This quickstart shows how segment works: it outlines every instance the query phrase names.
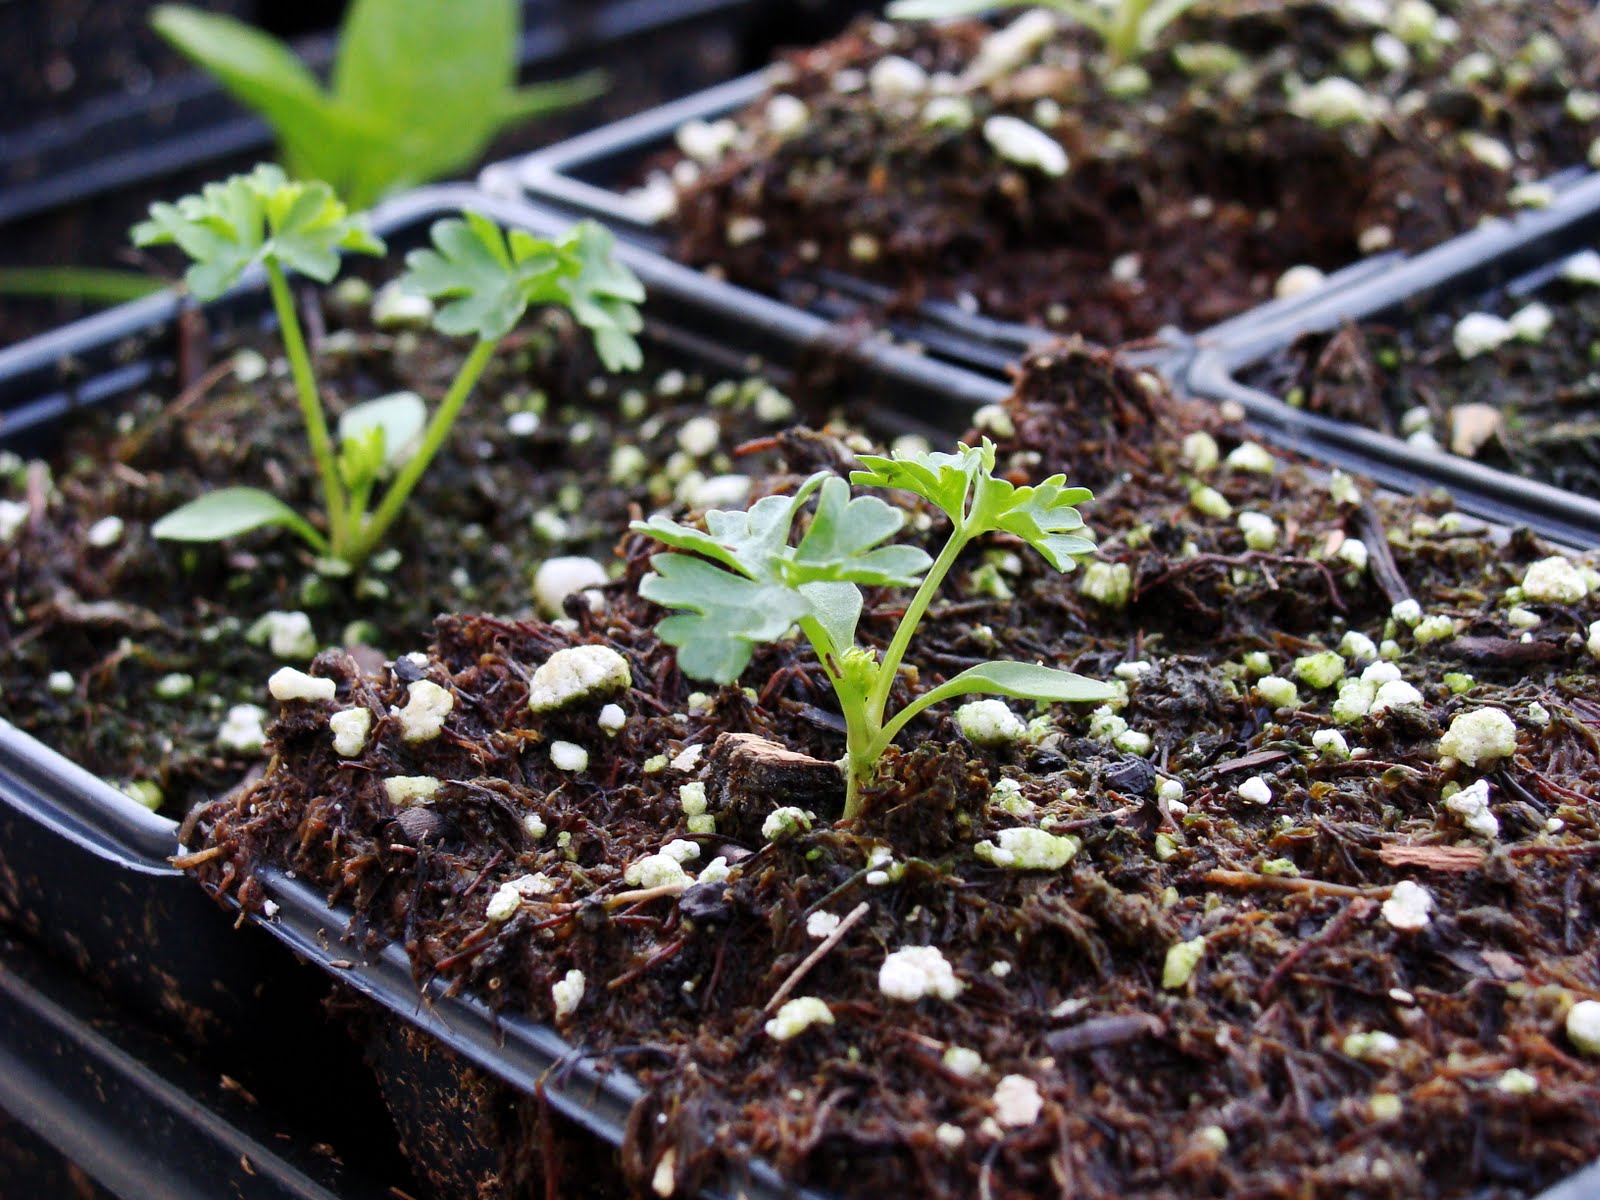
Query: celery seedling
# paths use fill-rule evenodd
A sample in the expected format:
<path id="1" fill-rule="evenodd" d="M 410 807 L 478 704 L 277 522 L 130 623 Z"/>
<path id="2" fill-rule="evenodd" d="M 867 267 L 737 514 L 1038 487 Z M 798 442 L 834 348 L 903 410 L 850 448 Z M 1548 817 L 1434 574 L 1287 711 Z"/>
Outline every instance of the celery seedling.
<path id="1" fill-rule="evenodd" d="M 885 544 L 904 524 L 904 513 L 874 496 L 851 498 L 848 484 L 824 471 L 810 476 L 792 496 L 765 497 L 746 511 L 709 511 L 704 532 L 658 515 L 631 528 L 688 554 L 658 553 L 639 593 L 677 612 L 658 623 L 657 634 L 679 650 L 679 666 L 691 677 L 724 683 L 738 679 L 757 645 L 777 640 L 796 624 L 811 645 L 838 697 L 846 728 L 846 819 L 860 816 L 863 786 L 874 779 L 879 758 L 906 724 L 929 706 L 962 695 L 987 694 L 1056 702 L 1105 701 L 1115 694 L 1107 685 L 1066 671 L 1018 662 L 981 663 L 920 695 L 887 720 L 886 711 L 895 678 L 918 625 L 963 548 L 975 538 L 996 530 L 1017 535 L 1059 570 L 1072 570 L 1074 556 L 1094 550 L 1075 506 L 1091 498 L 1087 489 L 1066 487 L 1060 474 L 1034 486 L 1017 487 L 993 475 L 995 448 L 986 439 L 980 447 L 959 446 L 957 452 L 862 457 L 866 470 L 852 473 L 852 483 L 911 491 L 943 510 L 953 523 L 950 535 L 936 560 L 917 547 Z M 864 586 L 918 586 L 884 655 L 854 645 Z M 795 545 L 789 545 L 790 530 L 809 497 L 817 496 L 813 518 Z"/>
<path id="2" fill-rule="evenodd" d="M 896 0 L 885 10 L 892 19 L 937 19 L 973 15 L 994 9 L 1021 7 L 1054 9 L 1081 23 L 1099 37 L 1113 61 L 1120 63 L 1135 61 L 1151 49 L 1163 30 L 1193 4 L 1195 0 Z"/>
<path id="3" fill-rule="evenodd" d="M 593 222 L 582 222 L 557 243 L 514 229 L 509 238 L 489 219 L 474 213 L 437 222 L 430 231 L 435 248 L 411 252 L 402 284 L 420 293 L 449 300 L 437 311 L 433 326 L 447 335 L 475 335 L 478 339 L 431 419 L 420 399 L 406 392 L 351 407 L 339 421 L 337 444 L 330 431 L 287 279 L 289 269 L 326 284 L 338 272 L 338 250 L 382 254 L 384 247 L 359 217 L 351 216 L 324 182 L 289 182 L 279 168 L 265 165 L 171 204 L 152 205 L 151 219 L 132 231 L 137 245 L 177 244 L 194 262 L 185 276 L 190 292 L 203 301 L 218 298 L 254 263 L 265 269 L 322 493 L 326 533 L 280 499 L 258 488 L 232 487 L 206 494 L 168 514 L 151 528 L 157 538 L 212 542 L 273 525 L 291 529 L 320 556 L 353 568 L 373 553 L 441 446 L 500 342 L 532 304 L 563 303 L 592 334 L 601 360 L 611 370 L 635 368 L 642 358 L 632 336 L 642 325 L 635 303 L 643 299 L 643 288 L 629 270 L 614 261 L 612 235 Z M 367 511 L 374 489 L 393 472 L 376 510 Z"/>

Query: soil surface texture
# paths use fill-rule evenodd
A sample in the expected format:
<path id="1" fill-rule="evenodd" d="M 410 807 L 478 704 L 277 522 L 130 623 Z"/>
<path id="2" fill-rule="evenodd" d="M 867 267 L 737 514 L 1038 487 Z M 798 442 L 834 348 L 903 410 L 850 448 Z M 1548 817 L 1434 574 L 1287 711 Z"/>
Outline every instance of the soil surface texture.
<path id="1" fill-rule="evenodd" d="M 1086 27 L 1036 11 L 997 18 L 997 25 L 860 22 L 840 38 L 782 59 L 768 94 L 734 118 L 679 131 L 680 156 L 662 161 L 646 185 L 685 259 L 765 290 L 786 289 L 831 270 L 894 286 L 903 303 L 950 297 L 975 311 L 1119 344 L 1170 326 L 1196 330 L 1269 299 L 1286 271 L 1301 265 L 1331 271 L 1367 253 L 1432 245 L 1530 196 L 1516 186 L 1584 162 L 1599 127 L 1600 27 L 1589 5 L 1560 1 L 1537 5 L 1476 0 L 1430 5 L 1216 0 L 1192 6 L 1132 61 L 1115 62 Z M 1283 281 L 1291 289 L 1306 285 L 1304 271 Z"/>
<path id="2" fill-rule="evenodd" d="M 1600 496 L 1600 374 L 1596 373 L 1600 325 L 1600 295 L 1585 272 L 1593 251 L 1555 261 L 1534 274 L 1547 277 L 1542 285 L 1453 298 L 1423 313 L 1354 323 L 1331 334 L 1308 335 L 1274 360 L 1246 373 L 1247 380 L 1298 406 L 1410 440 L 1424 451 L 1445 450 L 1524 477 L 1554 484 L 1590 498 Z"/>
<path id="3" fill-rule="evenodd" d="M 1153 380 L 1075 342 L 1035 354 L 1004 411 L 983 416 L 1008 476 L 1034 481 L 1059 469 L 1097 493 L 1083 512 L 1101 547 L 1066 576 L 1004 538 L 970 549 L 912 647 L 896 703 L 987 657 L 1043 661 L 1125 684 L 1126 698 L 1098 710 L 1013 705 L 1027 732 L 998 749 L 970 745 L 946 705 L 913 721 L 885 762 L 859 822 L 837 822 L 842 789 L 826 768 L 844 746 L 827 681 L 794 641 L 762 648 L 739 685 L 710 690 L 682 677 L 635 590 L 653 547 L 625 539 L 623 578 L 561 625 L 466 614 L 441 617 L 428 655 L 377 667 L 336 649 L 315 660 L 337 699 L 282 706 L 265 774 L 190 818 L 192 863 L 208 887 L 261 909 L 261 865 L 290 869 L 349 909 L 357 938 L 402 941 L 418 974 L 543 1020 L 646 1082 L 622 1156 L 635 1191 L 683 1195 L 723 1164 L 767 1158 L 790 1179 L 856 1197 L 912 1186 L 924 1196 L 1529 1196 L 1600 1156 L 1600 1059 L 1582 1043 L 1582 1003 L 1600 999 L 1595 861 L 1600 852 L 1600 580 L 1592 557 L 1574 567 L 1526 532 L 1491 532 L 1453 512 L 1447 496 L 1396 499 L 1253 444 L 1243 428 L 1171 399 Z M 536 715 L 528 709 L 531 676 L 560 649 L 607 646 L 628 661 L 631 686 Z M 756 489 L 781 491 L 817 467 L 850 468 L 848 445 L 812 436 L 780 443 L 789 455 Z M 1053 869 L 1009 870 L 995 853 L 1024 831 L 1071 841 L 1071 860 Z M 399 713 L 424 679 L 452 698 L 439 735 L 408 743 Z M 907 597 L 868 591 L 861 638 L 883 647 Z M 335 753 L 329 718 L 348 709 L 371 714 L 370 735 L 353 755 Z M 920 1000 L 890 956 L 917 947 L 929 990 Z M 785 803 L 809 811 L 773 841 L 767 818 Z M 812 997 L 810 1025 L 774 1020 L 784 1001 Z M 912 536 L 942 542 L 941 516 L 913 511 Z M 628 868 L 664 851 L 681 865 L 642 877 Z"/>

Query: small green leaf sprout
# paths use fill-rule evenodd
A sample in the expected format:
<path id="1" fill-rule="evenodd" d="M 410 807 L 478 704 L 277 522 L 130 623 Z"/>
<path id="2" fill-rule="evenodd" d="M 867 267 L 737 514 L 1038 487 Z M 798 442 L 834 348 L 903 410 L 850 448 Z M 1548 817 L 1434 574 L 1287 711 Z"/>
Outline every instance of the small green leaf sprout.
<path id="1" fill-rule="evenodd" d="M 1024 7 L 1053 9 L 1079 22 L 1098 36 L 1115 64 L 1135 62 L 1150 51 L 1165 28 L 1192 6 L 1195 0 L 896 0 L 885 10 L 891 19 L 930 20 L 974 15 L 995 9 Z"/>
<path id="2" fill-rule="evenodd" d="M 321 557 L 356 568 L 377 548 L 443 444 L 494 351 L 531 305 L 561 303 L 591 332 L 601 360 L 609 370 L 637 369 L 643 358 L 633 336 L 643 325 L 635 305 L 645 297 L 640 282 L 612 257 L 613 237 L 594 222 L 583 222 L 555 243 L 518 229 L 508 235 L 480 213 L 440 220 L 431 229 L 433 248 L 410 252 L 403 286 L 442 301 L 433 325 L 445 334 L 478 338 L 431 418 L 421 398 L 405 392 L 354 406 L 341 416 L 336 440 L 331 432 L 286 276 L 290 270 L 326 284 L 338 273 L 340 250 L 381 255 L 384 244 L 320 182 L 291 182 L 276 166 L 264 165 L 170 204 L 157 204 L 131 235 L 138 246 L 175 244 L 193 260 L 185 278 L 190 292 L 202 302 L 215 299 L 237 282 L 246 268 L 259 263 L 266 273 L 323 497 L 326 532 L 272 494 L 251 487 L 231 487 L 208 493 L 168 514 L 151 528 L 157 538 L 212 542 L 273 525 L 293 531 Z M 386 480 L 381 500 L 369 513 L 373 492 Z"/>
<path id="3" fill-rule="evenodd" d="M 996 530 L 1011 533 L 1039 552 L 1056 570 L 1072 570 L 1074 557 L 1094 550 L 1076 506 L 1092 497 L 1084 488 L 1066 487 L 1060 474 L 1034 486 L 1017 487 L 993 475 L 995 448 L 986 438 L 979 448 L 960 444 L 956 452 L 864 457 L 851 483 L 909 491 L 941 509 L 952 521 L 952 532 L 936 560 L 915 546 L 886 544 L 903 526 L 905 513 L 874 496 L 851 498 L 849 484 L 825 471 L 813 475 L 791 496 L 766 496 L 746 511 L 707 511 L 704 532 L 658 515 L 631 528 L 685 553 L 658 553 L 639 589 L 642 596 L 675 611 L 656 627 L 660 638 L 679 649 L 679 667 L 691 677 L 727 684 L 739 678 L 757 645 L 778 640 L 798 624 L 833 685 L 846 726 L 846 819 L 861 815 L 863 786 L 874 780 L 879 759 L 907 723 L 930 706 L 963 695 L 997 695 L 1052 702 L 1100 702 L 1114 697 L 1112 687 L 1067 671 L 1017 662 L 980 663 L 919 696 L 885 721 L 892 686 L 915 631 L 958 556 L 971 540 Z M 918 587 L 884 655 L 854 644 L 862 608 L 861 585 Z M 803 507 L 815 495 L 812 519 L 794 546 L 789 535 Z"/>

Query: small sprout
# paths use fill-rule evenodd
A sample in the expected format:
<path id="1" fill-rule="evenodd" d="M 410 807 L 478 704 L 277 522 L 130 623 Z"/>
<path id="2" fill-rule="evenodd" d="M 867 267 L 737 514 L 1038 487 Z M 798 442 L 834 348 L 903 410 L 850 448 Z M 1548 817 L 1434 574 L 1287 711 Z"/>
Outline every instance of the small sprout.
<path id="1" fill-rule="evenodd" d="M 413 744 L 432 740 L 440 735 L 446 718 L 453 709 L 454 698 L 450 691 L 431 681 L 426 679 L 412 681 L 408 686 L 408 699 L 406 704 L 397 714 L 403 738 L 408 743 Z"/>
<path id="2" fill-rule="evenodd" d="M 1565 604 L 1578 603 L 1587 597 L 1590 589 L 1583 575 L 1567 557 L 1553 556 L 1533 562 L 1526 570 L 1521 585 L 1525 600 L 1536 603 Z"/>
<path id="3" fill-rule="evenodd" d="M 1462 818 L 1463 824 L 1468 831 L 1481 838 L 1492 841 L 1498 838 L 1500 829 L 1498 821 L 1489 806 L 1490 784 L 1488 780 L 1481 779 L 1455 792 L 1445 800 L 1445 807 Z"/>
<path id="4" fill-rule="evenodd" d="M 1581 1053 L 1589 1055 L 1600 1055 L 1600 1001 L 1584 1000 L 1576 1003 L 1568 1010 L 1565 1020 L 1565 1033 L 1571 1045 Z"/>
<path id="5" fill-rule="evenodd" d="M 266 741 L 264 723 L 266 712 L 254 704 L 239 704 L 229 709 L 216 736 L 216 743 L 223 750 L 241 754 L 257 754 L 264 748 Z"/>
<path id="6" fill-rule="evenodd" d="M 1273 795 L 1270 786 L 1265 778 L 1259 775 L 1255 775 L 1248 778 L 1236 788 L 1236 793 L 1239 798 L 1256 805 L 1267 805 L 1272 801 Z"/>
<path id="7" fill-rule="evenodd" d="M 363 706 L 331 714 L 329 720 L 335 753 L 341 757 L 352 758 L 362 753 L 366 745 L 373 719 L 371 711 Z"/>
<path id="8" fill-rule="evenodd" d="M 1082 843 L 1075 837 L 1054 835 L 1040 829 L 1028 827 L 1000 829 L 994 842 L 985 840 L 977 843 L 974 849 L 977 857 L 997 867 L 1017 871 L 1060 870 L 1079 852 Z"/>
<path id="9" fill-rule="evenodd" d="M 534 672 L 529 684 L 528 709 L 535 713 L 552 712 L 571 705 L 616 695 L 632 687 L 632 678 L 628 661 L 614 649 L 597 644 L 559 649 Z M 621 728 L 625 718 L 612 729 L 606 729 L 604 711 L 602 711 L 602 728 L 611 733 Z"/>
<path id="10" fill-rule="evenodd" d="M 811 826 L 811 818 L 804 810 L 790 806 L 784 806 L 776 809 L 765 818 L 761 830 L 763 838 L 770 842 L 781 841 L 810 830 Z"/>
<path id="11" fill-rule="evenodd" d="M 476 212 L 434 223 L 431 248 L 411 252 L 402 285 L 412 304 L 427 305 L 426 319 L 448 336 L 474 335 L 479 339 L 430 420 L 419 397 L 405 392 L 359 405 L 345 414 L 335 438 L 329 425 L 287 278 L 289 270 L 328 283 L 338 271 L 340 251 L 380 254 L 385 249 L 359 217 L 349 215 L 325 182 L 290 182 L 277 167 L 263 166 L 170 204 L 156 204 L 131 236 L 139 246 L 175 243 L 194 261 L 185 278 L 192 293 L 202 301 L 218 298 L 254 263 L 265 269 L 322 494 L 326 533 L 277 497 L 254 487 L 229 487 L 206 494 L 165 516 L 151 528 L 155 537 L 184 541 L 219 541 L 265 527 L 288 527 L 319 555 L 354 568 L 369 559 L 444 442 L 499 343 L 532 304 L 561 303 L 592 333 L 598 354 L 610 370 L 637 367 L 642 357 L 632 336 L 642 325 L 635 306 L 644 294 L 633 274 L 612 259 L 612 236 L 593 222 L 582 222 L 558 243 L 515 230 L 509 236 Z M 368 511 L 378 483 L 386 482 L 382 501 Z M 425 297 L 445 302 L 435 313 Z"/>
<path id="12" fill-rule="evenodd" d="M 1486 708 L 1457 714 L 1439 744 L 1439 752 L 1442 757 L 1451 757 L 1470 767 L 1488 767 L 1516 752 L 1516 726 L 1511 717 L 1500 709 Z"/>
<path id="13" fill-rule="evenodd" d="M 1043 1098 L 1036 1083 L 1031 1078 L 1009 1073 L 998 1082 L 991 1097 L 995 1119 L 1002 1127 L 1021 1128 L 1029 1126 L 1036 1122 L 1043 1108 Z"/>
<path id="14" fill-rule="evenodd" d="M 776 1041 L 788 1041 L 815 1025 L 834 1025 L 835 1019 L 827 1004 L 821 999 L 811 996 L 802 996 L 786 1001 L 778 1010 L 775 1016 L 767 1021 L 764 1026 L 765 1032 Z"/>
<path id="15" fill-rule="evenodd" d="M 587 770 L 589 763 L 589 756 L 587 750 L 578 744 L 563 740 L 557 740 L 550 743 L 549 753 L 551 765 L 561 771 L 571 773 L 581 773 Z"/>
<path id="16" fill-rule="evenodd" d="M 1415 932 L 1427 927 L 1431 922 L 1433 903 L 1432 895 L 1428 890 L 1410 880 L 1404 880 L 1395 885 L 1389 898 L 1384 901 L 1380 910 L 1381 916 L 1392 928 L 1402 932 Z"/>
<path id="17" fill-rule="evenodd" d="M 1162 977 L 1162 988 L 1170 990 L 1181 989 L 1188 984 L 1204 955 L 1206 947 L 1205 937 L 1201 936 L 1175 944 L 1169 948 L 1165 956 Z"/>
<path id="18" fill-rule="evenodd" d="M 1017 117 L 1002 114 L 987 118 L 983 127 L 983 136 L 990 146 L 1001 158 L 1020 166 L 1035 168 L 1047 176 L 1058 177 L 1066 174 L 1069 167 L 1069 158 L 1059 142 L 1035 126 Z"/>
<path id="19" fill-rule="evenodd" d="M 586 977 L 583 971 L 576 969 L 569 969 L 562 979 L 552 984 L 551 988 L 554 1016 L 558 1022 L 572 1015 L 580 1005 L 586 989 Z"/>
<path id="20" fill-rule="evenodd" d="M 1114 694 L 1109 686 L 1048 667 L 1018 663 L 980 663 L 919 696 L 886 722 L 886 705 L 912 635 L 962 548 L 976 537 L 998 529 L 1024 540 L 1059 570 L 1071 569 L 1075 557 L 1093 550 L 1075 506 L 1090 497 L 1085 489 L 1065 487 L 1062 475 L 1020 489 L 993 475 L 995 448 L 987 440 L 978 448 L 961 445 L 955 454 L 925 453 L 888 458 L 862 454 L 853 483 L 907 490 L 940 507 L 953 522 L 950 537 L 936 562 L 915 546 L 884 544 L 904 526 L 904 512 L 873 496 L 852 499 L 846 482 L 821 471 L 804 482 L 793 496 L 766 496 L 744 512 L 711 510 L 705 532 L 659 516 L 631 527 L 685 553 L 657 554 L 639 593 L 676 611 L 657 626 L 662 639 L 678 648 L 679 667 L 693 678 L 732 683 L 746 667 L 756 645 L 781 639 L 797 624 L 826 672 L 846 720 L 846 820 L 860 816 L 862 785 L 874 779 L 880 756 L 907 722 L 934 703 L 964 695 L 992 695 L 1060 702 L 1106 700 Z M 919 584 L 883 657 L 853 645 L 862 605 L 860 586 L 907 586 Z M 816 496 L 811 522 L 794 546 L 788 540 L 803 505 Z"/>
<path id="21" fill-rule="evenodd" d="M 390 803 L 398 808 L 406 808 L 431 802 L 443 784 L 438 778 L 430 776 L 391 776 L 383 781 L 387 797 Z"/>
<path id="22" fill-rule="evenodd" d="M 624 870 L 624 882 L 631 887 L 646 889 L 683 885 L 687 885 L 691 880 L 678 859 L 664 852 L 644 856 L 629 864 Z"/>
<path id="23" fill-rule="evenodd" d="M 280 702 L 299 701 L 315 702 L 334 700 L 336 693 L 336 683 L 333 679 L 313 677 L 294 668 L 284 667 L 275 672 L 268 680 L 268 689 L 271 696 Z"/>
<path id="24" fill-rule="evenodd" d="M 880 967 L 878 985 L 880 993 L 891 999 L 911 1003 L 917 1002 L 926 996 L 933 996 L 946 1001 L 955 999 L 964 986 L 956 977 L 951 966 L 938 948 L 930 946 L 912 946 L 891 952 Z"/>

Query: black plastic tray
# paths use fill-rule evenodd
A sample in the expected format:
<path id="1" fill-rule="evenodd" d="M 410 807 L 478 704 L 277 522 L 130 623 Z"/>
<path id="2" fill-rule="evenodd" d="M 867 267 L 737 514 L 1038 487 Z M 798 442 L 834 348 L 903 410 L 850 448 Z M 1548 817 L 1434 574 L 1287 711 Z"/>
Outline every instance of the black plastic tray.
<path id="1" fill-rule="evenodd" d="M 759 71 L 600 128 L 530 154 L 485 168 L 479 182 L 487 189 L 503 193 L 517 185 L 538 202 L 603 219 L 622 235 L 653 249 L 664 249 L 670 239 L 659 231 L 641 205 L 622 190 L 649 158 L 671 147 L 677 127 L 692 119 L 711 120 L 737 112 L 758 98 L 768 87 L 767 74 Z M 933 300 L 921 303 L 917 319 L 897 319 L 889 324 L 893 333 L 957 362 L 988 371 L 1003 371 L 1028 349 L 1055 340 L 1061 333 L 968 312 L 953 302 Z M 893 298 L 893 289 L 837 272 L 821 272 L 807 281 L 809 291 L 821 284 L 824 296 L 810 306 L 830 318 L 846 315 L 866 305 L 881 307 Z M 1395 252 L 1364 259 L 1330 275 L 1316 293 L 1269 302 L 1253 312 L 1264 315 L 1289 315 L 1315 299 L 1333 294 L 1387 271 L 1401 257 Z M 1192 335 L 1170 327 L 1159 332 L 1150 349 L 1134 357 L 1174 381 L 1180 378 L 1192 349 Z M 1240 317 L 1218 325 L 1215 331 L 1227 331 Z"/>
<path id="2" fill-rule="evenodd" d="M 171 987 L 196 995 L 206 1022 L 220 1022 L 238 1008 L 243 1025 L 262 1020 L 260 988 L 283 965 L 231 931 L 229 917 L 162 860 L 178 849 L 175 823 L 144 810 L 110 786 L 15 729 L 0 723 L 0 912 L 85 970 L 126 991 L 126 1004 L 160 1012 Z M 974 407 L 1005 395 L 1003 386 L 869 339 L 851 343 L 814 316 L 710 282 L 689 269 L 625 245 L 618 250 L 650 292 L 645 338 L 723 370 L 745 370 L 754 356 L 780 374 L 821 354 L 847 371 L 853 362 L 887 415 L 886 427 L 900 433 L 964 427 Z M 615 1145 L 638 1090 L 624 1075 L 587 1068 L 553 1032 L 531 1024 L 495 1020 L 480 1006 L 454 999 L 437 1010 L 419 998 L 403 953 L 393 946 L 372 962 L 339 968 L 346 915 L 330 911 L 310 890 L 279 877 L 271 890 L 283 910 L 266 926 L 277 940 L 513 1087 L 532 1093 L 541 1080 L 553 1109 Z M 0 443 L 24 446 L 46 440 L 57 423 L 86 405 L 110 402 L 160 376 L 181 302 L 165 293 L 120 308 L 0 352 Z M 397 250 L 423 239 L 432 220 L 469 205 L 509 223 L 552 234 L 567 226 L 567 218 L 458 187 L 421 191 L 379 209 L 372 224 Z M 216 320 L 252 320 L 267 309 L 259 276 L 250 278 L 214 308 Z M 741 1186 L 749 1195 L 792 1195 L 771 1172 L 754 1165 Z"/>
<path id="3" fill-rule="evenodd" d="M 265 1109 L 240 1085 L 200 1066 L 169 1041 L 128 1020 L 125 1012 L 20 946 L 0 940 L 0 1115 L 6 1116 L 4 1166 L 0 1168 L 0 1193 L 12 1197 L 116 1196 L 126 1200 L 209 1200 L 224 1195 L 250 1200 L 392 1200 L 397 1192 L 374 1181 L 410 1186 L 402 1171 L 363 1161 L 372 1176 L 363 1176 L 351 1160 L 352 1144 L 377 1133 L 379 1143 L 393 1142 L 390 1130 L 359 1128 L 360 1116 L 352 1111 L 339 1131 L 307 1130 L 302 1114 Z M 372 1159 L 371 1147 L 362 1145 L 353 1157 Z M 328 1141 L 339 1157 L 313 1149 Z"/>
<path id="4" fill-rule="evenodd" d="M 138 97 L 110 96 L 91 102 L 71 116 L 0 137 L 0 226 L 63 205 L 82 202 L 102 193 L 238 155 L 265 153 L 274 139 L 268 125 L 236 103 L 206 73 L 193 71 L 163 80 Z M 594 5 L 558 0 L 525 0 L 520 62 L 524 69 L 549 70 L 560 58 L 593 53 L 615 43 L 653 35 L 689 22 L 734 18 L 749 0 L 612 0 Z M 333 60 L 334 34 L 309 38 L 300 48 L 307 61 L 319 69 Z"/>
<path id="5" fill-rule="evenodd" d="M 1273 396 L 1238 382 L 1239 373 L 1283 351 L 1303 334 L 1332 330 L 1346 322 L 1419 313 L 1451 296 L 1479 294 L 1510 285 L 1519 276 L 1600 240 L 1600 176 L 1590 175 L 1565 188 L 1551 207 L 1488 223 L 1360 284 L 1314 300 L 1290 313 L 1261 312 L 1202 336 L 1185 384 L 1192 393 L 1213 400 L 1238 402 L 1256 423 L 1274 430 L 1282 441 L 1310 455 L 1330 459 L 1348 458 L 1366 464 L 1362 469 L 1390 485 L 1408 491 L 1433 486 L 1448 487 L 1464 509 L 1504 523 L 1527 524 L 1561 541 L 1580 546 L 1600 546 L 1600 499 L 1501 471 L 1449 453 L 1420 451 L 1401 440 L 1365 427 L 1292 407 Z"/>
<path id="6" fill-rule="evenodd" d="M 641 1090 L 626 1073 L 584 1054 L 546 1027 L 514 1015 L 496 1016 L 475 999 L 443 996 L 439 984 L 419 992 L 407 956 L 397 944 L 367 953 L 349 939 L 350 913 L 329 907 L 316 890 L 277 871 L 260 876 L 278 911 L 270 918 L 255 918 L 272 936 L 378 1008 L 521 1094 L 541 1096 L 554 1112 L 615 1147 Z M 635 246 L 622 245 L 618 254 L 639 274 L 649 292 L 646 337 L 720 367 L 746 368 L 753 354 L 780 372 L 822 352 L 844 369 L 859 369 L 885 404 L 883 423 L 889 429 L 931 431 L 963 428 L 976 405 L 997 402 L 1008 390 L 1003 384 L 875 341 L 842 342 L 825 320 L 707 278 Z M 179 306 L 172 297 L 156 297 L 0 354 L 0 399 L 38 395 L 6 417 L 0 433 L 38 434 L 77 404 L 114 398 L 158 372 L 151 355 Z M 0 740 L 0 807 L 26 800 L 46 811 L 53 828 L 86 828 L 155 848 L 173 845 L 173 825 L 142 812 L 119 794 L 20 735 Z M 454 187 L 418 193 L 379 211 L 377 227 L 398 246 L 418 236 L 432 217 L 469 203 L 499 220 L 549 233 L 565 222 L 554 214 Z M 762 1163 L 752 1163 L 706 1195 L 817 1199 L 816 1194 L 792 1187 Z M 1590 1169 L 1545 1195 L 1544 1200 L 1569 1200 L 1594 1193 L 1600 1170 Z M 218 310 L 260 311 L 260 281 L 252 278 Z M 421 1072 L 425 1065 L 400 1053 L 378 1069 L 392 1073 Z"/>

